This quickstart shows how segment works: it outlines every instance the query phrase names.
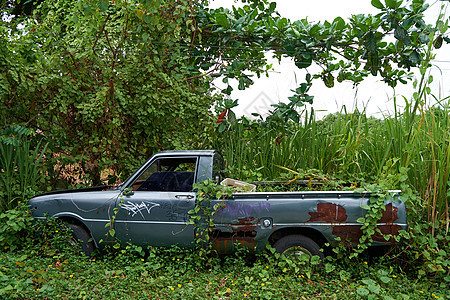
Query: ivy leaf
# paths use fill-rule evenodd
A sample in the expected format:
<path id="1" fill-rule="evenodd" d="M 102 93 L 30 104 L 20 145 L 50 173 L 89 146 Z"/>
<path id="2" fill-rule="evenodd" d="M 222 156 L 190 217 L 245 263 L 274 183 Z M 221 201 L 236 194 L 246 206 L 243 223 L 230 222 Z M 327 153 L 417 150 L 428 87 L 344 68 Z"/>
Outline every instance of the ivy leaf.
<path id="1" fill-rule="evenodd" d="M 357 289 L 357 293 L 362 296 L 366 296 L 369 295 L 369 291 L 366 289 L 362 287 L 358 287 Z"/>
<path id="2" fill-rule="evenodd" d="M 104 1 L 99 1 L 98 3 L 97 1 L 97 5 L 101 12 L 105 12 L 108 8 L 109 6 L 108 2 Z"/>
<path id="3" fill-rule="evenodd" d="M 379 9 L 383 9 L 384 7 L 382 3 L 381 4 L 380 0 L 372 0 L 371 2 L 372 6 L 373 6 Z"/>

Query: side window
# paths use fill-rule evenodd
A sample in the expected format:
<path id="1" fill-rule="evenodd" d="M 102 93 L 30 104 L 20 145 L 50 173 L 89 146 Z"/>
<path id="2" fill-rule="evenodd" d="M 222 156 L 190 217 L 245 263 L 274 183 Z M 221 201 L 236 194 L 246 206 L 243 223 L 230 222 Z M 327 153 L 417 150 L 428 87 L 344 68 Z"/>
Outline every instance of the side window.
<path id="1" fill-rule="evenodd" d="M 197 158 L 189 157 L 191 158 L 162 158 L 155 161 L 145 170 L 133 184 L 133 190 L 138 191 L 160 191 L 183 192 L 187 192 L 192 191 L 192 186 L 194 182 L 196 165 L 197 163 Z"/>

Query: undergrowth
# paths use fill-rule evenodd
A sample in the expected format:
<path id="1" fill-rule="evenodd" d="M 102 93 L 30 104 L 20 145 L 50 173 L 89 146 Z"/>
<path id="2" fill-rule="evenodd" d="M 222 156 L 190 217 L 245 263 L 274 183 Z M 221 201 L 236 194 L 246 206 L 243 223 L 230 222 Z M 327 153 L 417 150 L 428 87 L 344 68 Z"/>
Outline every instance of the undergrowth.
<path id="1" fill-rule="evenodd" d="M 0 295 L 6 299 L 112 299 L 129 298 L 196 299 L 200 298 L 217 299 L 281 299 L 449 299 L 448 285 L 425 278 L 418 279 L 410 276 L 398 266 L 385 259 L 363 261 L 358 264 L 349 264 L 344 261 L 327 258 L 322 266 L 303 266 L 297 269 L 279 267 L 283 260 L 264 253 L 250 260 L 242 252 L 237 255 L 218 257 L 200 257 L 196 251 L 176 248 L 151 248 L 145 249 L 129 245 L 118 251 L 105 253 L 88 259 L 74 250 L 67 249 L 55 251 L 30 248 L 15 252 L 3 251 L 0 255 Z"/>

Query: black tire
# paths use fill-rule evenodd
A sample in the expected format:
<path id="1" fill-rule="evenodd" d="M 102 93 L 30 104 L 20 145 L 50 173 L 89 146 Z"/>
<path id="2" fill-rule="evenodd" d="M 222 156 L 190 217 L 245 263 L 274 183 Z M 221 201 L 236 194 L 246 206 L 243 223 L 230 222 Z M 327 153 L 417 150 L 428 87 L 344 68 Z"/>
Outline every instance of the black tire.
<path id="1" fill-rule="evenodd" d="M 89 257 L 91 256 L 93 251 L 95 250 L 95 246 L 92 240 L 90 235 L 82 226 L 71 224 L 66 224 L 66 226 L 72 230 L 72 234 L 75 241 L 77 245 L 79 243 L 76 241 L 81 241 L 82 250 L 85 255 Z"/>
<path id="2" fill-rule="evenodd" d="M 320 260 L 324 259 L 324 255 L 320 248 L 318 244 L 310 238 L 302 235 L 289 235 L 282 238 L 275 242 L 274 247 L 278 253 L 283 254 L 289 258 L 293 258 L 302 254 L 307 254 L 311 257 L 316 255 L 320 257 Z"/>

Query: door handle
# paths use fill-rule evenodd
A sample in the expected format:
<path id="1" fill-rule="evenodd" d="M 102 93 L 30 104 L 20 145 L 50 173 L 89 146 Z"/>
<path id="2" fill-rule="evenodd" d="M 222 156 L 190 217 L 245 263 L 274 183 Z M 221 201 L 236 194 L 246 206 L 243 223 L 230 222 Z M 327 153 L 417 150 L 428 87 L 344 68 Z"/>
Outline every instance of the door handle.
<path id="1" fill-rule="evenodd" d="M 194 198 L 196 196 L 190 195 L 176 195 L 175 198 L 180 199 L 184 199 L 189 200 Z"/>

